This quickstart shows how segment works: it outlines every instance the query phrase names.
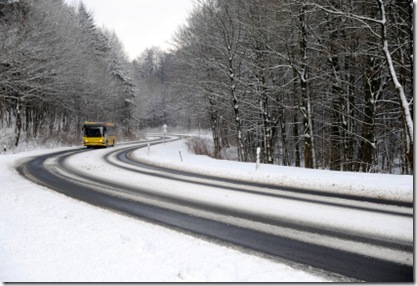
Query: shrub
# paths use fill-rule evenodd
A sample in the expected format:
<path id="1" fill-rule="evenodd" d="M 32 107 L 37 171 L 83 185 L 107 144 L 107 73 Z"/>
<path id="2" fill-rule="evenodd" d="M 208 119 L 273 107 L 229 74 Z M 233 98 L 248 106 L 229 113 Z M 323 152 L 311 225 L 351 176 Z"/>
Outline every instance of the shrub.
<path id="1" fill-rule="evenodd" d="M 186 144 L 190 152 L 191 152 L 197 155 L 205 155 L 210 157 L 215 158 L 212 144 L 213 145 L 211 140 L 207 138 L 197 137 L 192 137 L 187 140 Z M 216 158 L 219 159 L 221 158 Z"/>

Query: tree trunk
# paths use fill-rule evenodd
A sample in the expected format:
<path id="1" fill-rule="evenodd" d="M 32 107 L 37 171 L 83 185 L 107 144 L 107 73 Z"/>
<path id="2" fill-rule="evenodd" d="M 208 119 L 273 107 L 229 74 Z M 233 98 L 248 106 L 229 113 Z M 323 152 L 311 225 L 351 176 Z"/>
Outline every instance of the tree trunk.
<path id="1" fill-rule="evenodd" d="M 268 97 L 265 90 L 263 85 L 260 98 L 260 102 L 262 118 L 262 122 L 263 126 L 262 126 L 264 138 L 264 162 L 267 164 L 273 164 L 274 141 L 274 134 L 275 124 L 271 118 L 271 114 L 269 113 L 268 106 Z M 262 75 L 262 85 L 266 84 L 265 83 L 265 79 Z"/>
<path id="2" fill-rule="evenodd" d="M 361 158 L 362 170 L 365 172 L 370 172 L 375 163 L 376 145 L 375 139 L 376 135 L 375 133 L 376 103 L 376 94 L 380 86 L 380 79 L 378 76 L 373 58 L 368 58 L 367 67 L 364 77 L 365 84 L 364 88 L 365 102 L 364 119 L 362 129 L 362 135 L 363 139 L 361 145 Z"/>
<path id="3" fill-rule="evenodd" d="M 299 129 L 299 125 L 297 115 L 298 114 L 294 113 L 293 132 L 293 138 L 295 138 L 295 166 L 297 167 L 301 167 L 301 156 L 299 138 L 300 138 Z"/>
<path id="4" fill-rule="evenodd" d="M 362 166 L 362 172 L 370 172 L 374 164 L 376 147 L 375 144 L 375 105 L 371 101 L 367 94 L 365 113 L 365 119 L 363 123 L 362 134 L 363 139 L 361 145 L 361 154 L 360 158 Z"/>
<path id="5" fill-rule="evenodd" d="M 382 32 L 382 36 L 381 38 L 382 42 L 383 52 L 388 64 L 389 68 L 390 75 L 394 83 L 397 94 L 401 105 L 400 110 L 401 117 L 403 118 L 403 122 L 406 138 L 405 142 L 406 146 L 406 154 L 408 159 L 409 167 L 413 173 L 413 141 L 414 137 L 413 126 L 413 119 L 412 115 L 410 111 L 410 105 L 405 94 L 404 89 L 399 80 L 395 69 L 394 64 L 389 47 L 388 40 L 387 21 L 385 7 L 383 0 L 378 0 L 378 2 L 381 14 L 381 21 L 380 21 Z"/>
<path id="6" fill-rule="evenodd" d="M 303 87 L 302 102 L 303 123 L 304 129 L 304 160 L 305 168 L 315 169 L 314 146 L 313 130 L 311 115 L 312 117 L 310 99 Z"/>
<path id="7" fill-rule="evenodd" d="M 209 100 L 209 102 L 210 108 L 209 106 L 210 119 L 210 123 L 213 137 L 214 147 L 214 157 L 218 159 L 221 157 L 221 150 L 222 148 L 220 138 L 220 125 L 218 113 L 214 96 L 210 95 L 208 96 Z"/>
<path id="8" fill-rule="evenodd" d="M 18 99 L 16 109 L 16 132 L 15 143 L 15 147 L 18 147 L 21 135 L 22 125 L 22 121 L 23 103 L 23 94 L 18 93 Z"/>
<path id="9" fill-rule="evenodd" d="M 301 111 L 303 115 L 304 135 L 304 158 L 305 168 L 309 168 L 316 169 L 315 157 L 315 153 L 313 127 L 312 114 L 311 101 L 308 88 L 307 75 L 308 74 L 307 67 L 307 28 L 306 11 L 306 7 L 303 3 L 301 10 L 301 12 L 299 16 L 301 33 L 300 38 L 301 71 L 298 72 L 300 80 L 301 88 Z"/>
<path id="10" fill-rule="evenodd" d="M 287 128 L 285 122 L 285 110 L 286 109 L 282 108 L 280 110 L 280 123 L 282 139 L 282 157 L 283 155 L 282 164 L 285 166 L 289 166 L 290 164 L 289 155 L 288 151 L 289 153 L 287 134 Z"/>
<path id="11" fill-rule="evenodd" d="M 241 163 L 246 161 L 246 155 L 243 135 L 242 128 L 239 103 L 236 92 L 236 88 L 235 75 L 233 65 L 233 57 L 229 48 L 229 70 L 230 88 L 230 92 L 232 100 L 234 116 L 235 123 L 237 136 L 238 152 L 238 159 Z"/>

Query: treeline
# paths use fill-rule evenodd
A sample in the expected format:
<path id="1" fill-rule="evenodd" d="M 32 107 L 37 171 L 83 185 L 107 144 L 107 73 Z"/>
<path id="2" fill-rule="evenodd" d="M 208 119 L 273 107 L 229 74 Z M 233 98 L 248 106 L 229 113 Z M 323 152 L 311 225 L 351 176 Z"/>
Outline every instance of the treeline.
<path id="1" fill-rule="evenodd" d="M 182 93 L 177 93 L 175 87 L 172 83 L 175 77 L 175 73 L 173 65 L 174 58 L 173 54 L 163 51 L 157 47 L 153 47 L 145 50 L 142 54 L 132 61 L 131 66 L 132 77 L 135 89 L 135 111 L 133 115 L 136 129 L 153 128 L 161 127 L 162 125 L 167 124 L 171 127 L 179 126 L 192 128 L 190 124 L 186 125 L 185 121 L 181 119 L 181 112 L 178 112 L 178 109 L 183 109 L 183 101 L 180 97 Z"/>
<path id="2" fill-rule="evenodd" d="M 194 126 L 208 122 L 212 131 L 217 157 L 229 146 L 237 146 L 239 161 L 255 161 L 257 146 L 262 148 L 263 163 L 347 171 L 413 173 L 413 2 L 404 0 L 344 1 L 322 0 L 201 0 L 174 39 L 176 50 L 170 54 L 171 59 L 158 65 L 167 72 L 171 91 L 166 98 L 172 98 L 172 93 L 179 98 L 176 110 L 167 113 L 189 118 Z"/>
<path id="3" fill-rule="evenodd" d="M 17 0 L 0 1 L 0 130 L 3 130 L 2 143 L 10 143 L 4 130 L 13 129 L 13 145 L 18 146 L 22 136 L 28 139 L 63 133 L 72 134 L 78 137 L 84 120 L 105 121 L 113 121 L 119 124 L 123 131 L 128 132 L 131 117 L 134 92 L 132 83 L 127 75 L 130 67 L 120 42 L 114 33 L 96 28 L 92 17 L 82 3 L 77 8 L 68 6 L 61 0 Z"/>

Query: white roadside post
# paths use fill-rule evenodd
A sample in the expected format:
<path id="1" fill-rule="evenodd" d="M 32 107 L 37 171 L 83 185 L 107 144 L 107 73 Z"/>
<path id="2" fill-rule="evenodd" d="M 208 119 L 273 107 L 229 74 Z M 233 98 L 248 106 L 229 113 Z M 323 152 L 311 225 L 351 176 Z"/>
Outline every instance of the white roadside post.
<path id="1" fill-rule="evenodd" d="M 148 143 L 147 146 L 148 150 L 147 155 L 150 155 L 150 143 Z"/>
<path id="2" fill-rule="evenodd" d="M 259 146 L 257 149 L 256 155 L 257 153 L 256 160 L 256 171 L 258 171 L 260 167 L 260 157 L 261 149 Z"/>
<path id="3" fill-rule="evenodd" d="M 167 125 L 165 124 L 161 127 L 163 127 L 164 137 L 163 138 L 163 142 L 165 146 L 165 138 L 167 131 Z"/>
<path id="4" fill-rule="evenodd" d="M 181 162 L 183 162 L 183 159 L 181 151 L 179 151 L 179 154 Z"/>

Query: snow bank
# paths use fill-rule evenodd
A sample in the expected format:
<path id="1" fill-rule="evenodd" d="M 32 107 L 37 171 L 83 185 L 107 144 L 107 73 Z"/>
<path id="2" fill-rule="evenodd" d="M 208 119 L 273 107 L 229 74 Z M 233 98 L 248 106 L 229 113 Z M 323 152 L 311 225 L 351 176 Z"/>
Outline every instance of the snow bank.
<path id="1" fill-rule="evenodd" d="M 256 172 L 256 165 L 253 163 L 246 163 L 213 159 L 206 156 L 198 156 L 190 153 L 185 143 L 185 139 L 165 145 L 160 145 L 152 146 L 149 156 L 146 148 L 137 150 L 133 154 L 136 160 L 155 165 L 201 174 L 210 175 L 251 182 L 257 182 L 279 186 L 283 186 L 327 192 L 332 193 L 357 195 L 374 198 L 380 198 L 405 202 L 413 202 L 413 176 L 406 175 L 371 174 L 363 173 L 341 172 L 322 170 L 315 170 L 300 168 L 261 164 L 260 170 Z M 181 152 L 183 160 L 181 163 L 179 152 Z"/>

